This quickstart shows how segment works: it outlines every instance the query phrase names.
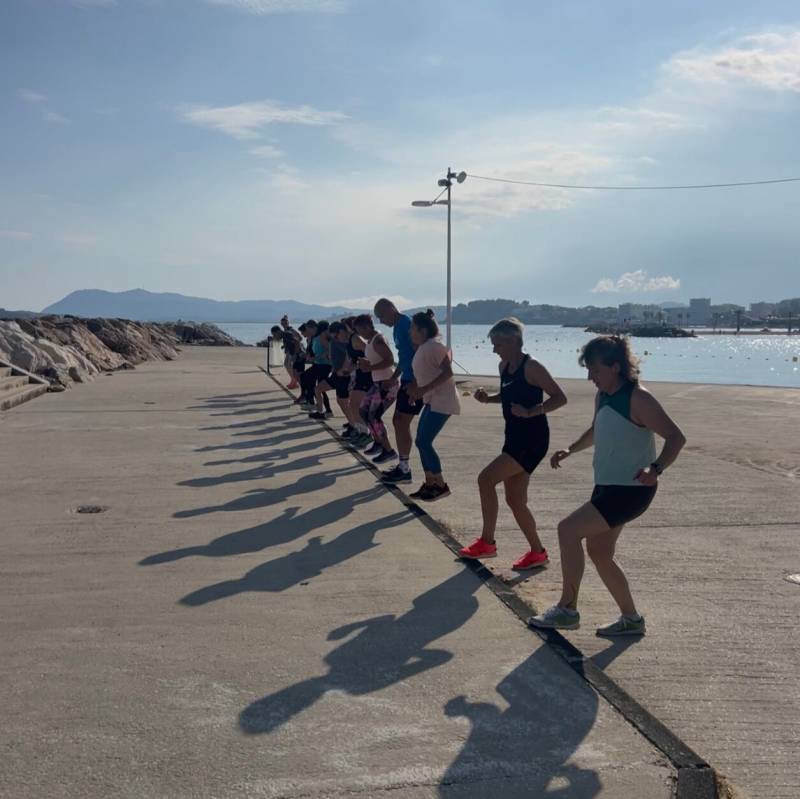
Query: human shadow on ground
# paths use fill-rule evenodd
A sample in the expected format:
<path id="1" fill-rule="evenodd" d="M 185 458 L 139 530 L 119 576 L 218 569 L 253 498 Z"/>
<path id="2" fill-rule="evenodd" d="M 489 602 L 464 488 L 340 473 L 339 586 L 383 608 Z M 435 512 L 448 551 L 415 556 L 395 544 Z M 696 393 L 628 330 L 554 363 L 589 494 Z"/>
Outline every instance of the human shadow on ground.
<path id="1" fill-rule="evenodd" d="M 541 644 L 532 655 L 502 679 L 495 689 L 506 704 L 498 706 L 491 702 L 472 702 L 462 695 L 449 700 L 443 708 L 447 717 L 467 719 L 471 729 L 465 744 L 442 778 L 438 795 L 447 799 L 470 799 L 476 795 L 476 785 L 482 786 L 481 796 L 499 795 L 506 799 L 531 799 L 545 796 L 549 799 L 591 799 L 601 792 L 602 784 L 596 771 L 567 762 L 591 730 L 598 712 L 598 695 L 559 660 L 547 646 Z"/>
<path id="2" fill-rule="evenodd" d="M 263 420 L 261 424 L 268 425 L 261 429 L 252 429 L 233 432 L 229 435 L 236 437 L 278 434 L 287 429 L 298 428 L 303 428 L 310 429 L 319 427 L 314 421 L 307 419 L 299 418 L 295 415 L 289 415 L 281 417 L 269 417 Z"/>
<path id="3" fill-rule="evenodd" d="M 271 393 L 273 393 L 267 390 L 260 390 L 260 391 L 213 395 L 206 397 L 198 397 L 197 401 L 209 401 L 232 400 L 246 398 L 250 398 L 256 396 L 262 397 Z"/>
<path id="4" fill-rule="evenodd" d="M 304 548 L 256 566 L 239 579 L 229 580 L 204 587 L 187 595 L 180 600 L 181 604 L 194 607 L 248 592 L 281 592 L 320 575 L 326 569 L 346 561 L 380 545 L 374 542 L 376 533 L 401 525 L 416 515 L 405 509 L 393 514 L 361 524 L 324 543 L 321 536 L 315 536 L 308 540 Z"/>
<path id="5" fill-rule="evenodd" d="M 324 431 L 316 425 L 307 429 L 301 428 L 294 430 L 269 438 L 246 441 L 239 441 L 221 445 L 210 445 L 196 449 L 195 452 L 208 452 L 230 450 L 241 450 L 258 448 L 268 446 L 273 446 L 300 438 L 308 437 L 318 435 Z"/>
<path id="6" fill-rule="evenodd" d="M 638 636 L 628 636 L 624 638 L 619 638 L 612 640 L 607 648 L 591 656 L 590 660 L 603 671 L 615 660 L 627 650 L 642 641 L 644 637 Z"/>
<path id="7" fill-rule="evenodd" d="M 251 455 L 240 459 L 227 459 L 204 462 L 204 466 L 215 466 L 264 462 L 264 461 L 285 460 L 291 455 L 312 450 L 316 450 L 328 443 L 334 442 L 322 442 L 314 440 L 303 442 L 294 446 Z M 334 453 L 342 455 L 342 450 L 337 448 Z"/>
<path id="8" fill-rule="evenodd" d="M 478 609 L 478 600 L 474 595 L 483 583 L 469 571 L 461 571 L 416 598 L 410 611 L 401 616 L 387 614 L 351 623 L 334 630 L 328 636 L 328 640 L 340 640 L 353 636 L 324 657 L 328 673 L 302 681 L 255 701 L 242 711 L 239 718 L 240 729 L 247 734 L 271 733 L 322 698 L 329 691 L 341 691 L 354 696 L 372 693 L 448 662 L 454 656 L 450 651 L 429 646 L 435 641 L 462 626 Z"/>
<path id="9" fill-rule="evenodd" d="M 359 472 L 364 468 L 356 463 L 348 466 L 313 474 L 305 475 L 292 484 L 273 489 L 262 488 L 250 490 L 240 497 L 220 505 L 202 507 L 175 512 L 172 518 L 190 518 L 216 512 L 228 512 L 258 509 L 288 501 L 292 497 L 325 489 L 333 485 L 339 477 L 353 474 Z"/>
<path id="10" fill-rule="evenodd" d="M 263 418 L 251 420 L 243 423 L 239 423 L 197 428 L 201 431 L 213 431 L 236 430 L 240 431 L 231 435 L 250 435 L 263 434 L 271 432 L 278 432 L 281 428 L 290 427 L 309 426 L 314 425 L 313 421 L 295 414 L 288 414 L 281 416 L 267 416 Z M 275 424 L 275 431 L 267 430 L 250 432 L 253 428 L 257 428 L 263 425 L 270 425 Z"/>
<path id="11" fill-rule="evenodd" d="M 309 469 L 322 466 L 322 459 L 341 456 L 341 451 L 330 451 L 307 456 L 290 461 L 286 461 L 279 464 L 267 463 L 245 470 L 224 475 L 194 478 L 176 483 L 180 486 L 200 488 L 253 480 L 271 478 L 280 473 L 298 470 Z"/>
<path id="12" fill-rule="evenodd" d="M 268 522 L 221 536 L 204 545 L 180 548 L 148 556 L 138 563 L 145 566 L 170 562 L 188 557 L 225 557 L 258 552 L 273 546 L 289 543 L 309 533 L 346 518 L 356 506 L 370 502 L 386 493 L 379 485 L 327 502 L 300 514 L 301 507 L 294 506 L 284 509 L 280 515 Z"/>

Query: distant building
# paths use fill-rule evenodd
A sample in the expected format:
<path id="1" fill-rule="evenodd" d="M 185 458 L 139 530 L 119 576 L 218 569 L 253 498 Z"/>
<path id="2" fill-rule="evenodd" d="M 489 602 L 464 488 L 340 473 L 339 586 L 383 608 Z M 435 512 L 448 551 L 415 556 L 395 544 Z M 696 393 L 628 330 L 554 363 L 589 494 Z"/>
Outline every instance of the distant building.
<path id="1" fill-rule="evenodd" d="M 765 319 L 774 314 L 777 306 L 776 303 L 764 302 L 750 303 L 750 314 L 752 318 L 759 319 Z"/>
<path id="2" fill-rule="evenodd" d="M 628 325 L 634 323 L 649 322 L 653 322 L 657 321 L 660 307 L 656 305 L 650 305 L 631 303 L 623 303 L 618 306 L 617 321 L 618 325 Z"/>
<path id="3" fill-rule="evenodd" d="M 688 325 L 701 325 L 703 326 L 711 324 L 712 320 L 711 302 L 710 298 L 696 298 L 690 299 Z"/>
<path id="4" fill-rule="evenodd" d="M 678 307 L 671 307 L 663 309 L 662 313 L 667 324 L 685 327 L 695 322 L 691 315 L 691 309 L 687 306 L 682 306 Z"/>

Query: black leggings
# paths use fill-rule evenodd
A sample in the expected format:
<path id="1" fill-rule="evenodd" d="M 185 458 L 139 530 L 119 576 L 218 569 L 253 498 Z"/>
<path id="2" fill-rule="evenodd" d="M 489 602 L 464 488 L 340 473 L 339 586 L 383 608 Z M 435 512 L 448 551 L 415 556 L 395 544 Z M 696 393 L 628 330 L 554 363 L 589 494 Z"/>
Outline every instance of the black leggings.
<path id="1" fill-rule="evenodd" d="M 316 369 L 312 367 L 303 372 L 300 379 L 302 394 L 309 404 L 316 405 L 315 390 L 319 373 Z M 323 393 L 323 398 L 324 406 L 326 411 L 331 411 L 331 408 L 327 393 Z"/>

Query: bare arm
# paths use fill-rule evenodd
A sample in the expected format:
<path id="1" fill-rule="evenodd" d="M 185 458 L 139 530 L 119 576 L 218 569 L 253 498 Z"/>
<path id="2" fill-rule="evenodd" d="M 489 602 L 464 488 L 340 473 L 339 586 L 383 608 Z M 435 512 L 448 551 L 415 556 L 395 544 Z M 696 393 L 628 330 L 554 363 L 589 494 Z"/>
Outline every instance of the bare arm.
<path id="1" fill-rule="evenodd" d="M 594 443 L 594 419 L 593 417 L 592 425 L 582 433 L 580 437 L 565 450 L 558 450 L 552 456 L 550 462 L 553 469 L 560 468 L 561 462 L 572 454 L 590 448 Z M 596 417 L 599 395 L 595 396 L 595 415 Z"/>
<path id="2" fill-rule="evenodd" d="M 500 390 L 495 394 L 489 394 L 482 386 L 474 392 L 474 398 L 478 401 L 484 404 L 498 404 L 502 402 L 502 396 Z M 502 379 L 502 374 L 506 366 L 506 362 L 502 360 L 499 366 L 499 371 Z"/>
<path id="3" fill-rule="evenodd" d="M 567 398 L 561 388 L 542 364 L 530 358 L 525 368 L 525 379 L 531 385 L 541 388 L 548 396 L 547 400 L 532 408 L 525 408 L 516 404 L 512 405 L 512 413 L 516 416 L 522 418 L 530 418 L 550 413 L 567 404 Z"/>
<path id="4" fill-rule="evenodd" d="M 654 396 L 640 386 L 634 390 L 631 400 L 631 419 L 635 423 L 652 431 L 664 439 L 664 445 L 656 461 L 663 471 L 674 463 L 686 442 L 685 436 Z M 654 473 L 653 477 L 658 478 Z"/>

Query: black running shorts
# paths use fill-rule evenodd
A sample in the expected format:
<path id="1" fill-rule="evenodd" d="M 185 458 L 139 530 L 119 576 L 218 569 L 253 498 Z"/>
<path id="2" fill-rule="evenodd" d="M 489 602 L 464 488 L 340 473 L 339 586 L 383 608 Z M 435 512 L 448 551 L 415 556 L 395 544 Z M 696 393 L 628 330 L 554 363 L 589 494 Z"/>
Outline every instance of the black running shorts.
<path id="1" fill-rule="evenodd" d="M 603 517 L 612 529 L 627 523 L 642 515 L 649 507 L 657 491 L 657 486 L 642 486 L 596 485 L 591 498 L 591 503 Z"/>
<path id="2" fill-rule="evenodd" d="M 350 389 L 350 375 L 332 375 L 328 382 L 332 384 L 335 389 L 337 398 L 342 399 L 346 399 L 349 397 Z"/>
<path id="3" fill-rule="evenodd" d="M 356 370 L 354 376 L 351 380 L 351 384 L 350 391 L 356 391 L 367 392 L 373 384 L 372 373 Z"/>
<path id="4" fill-rule="evenodd" d="M 421 413 L 423 406 L 423 399 L 412 400 L 408 395 L 407 390 L 409 384 L 402 384 L 399 389 L 396 402 L 395 413 L 405 414 L 415 416 Z"/>

